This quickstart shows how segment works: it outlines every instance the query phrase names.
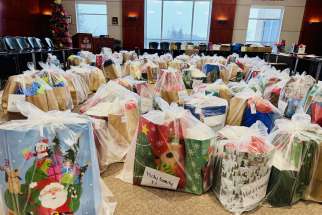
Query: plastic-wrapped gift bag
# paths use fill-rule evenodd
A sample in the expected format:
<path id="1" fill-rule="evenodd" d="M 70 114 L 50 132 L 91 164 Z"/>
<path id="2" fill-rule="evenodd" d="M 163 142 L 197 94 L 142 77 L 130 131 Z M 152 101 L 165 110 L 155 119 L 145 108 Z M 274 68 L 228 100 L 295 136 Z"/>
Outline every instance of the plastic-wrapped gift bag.
<path id="1" fill-rule="evenodd" d="M 187 94 L 181 74 L 176 70 L 172 68 L 167 69 L 169 70 L 161 70 L 160 75 L 157 81 L 155 88 L 156 92 L 166 101 L 170 104 L 171 102 L 179 103 L 182 97 Z"/>
<path id="2" fill-rule="evenodd" d="M 183 75 L 182 77 L 185 85 L 187 89 L 191 89 L 193 88 L 193 84 L 194 82 L 198 82 L 202 83 L 206 77 L 207 76 L 198 69 L 194 67 L 191 67 L 191 68 L 183 70 Z"/>
<path id="3" fill-rule="evenodd" d="M 231 125 L 240 126 L 242 122 L 245 110 L 247 106 L 247 103 L 248 99 L 254 96 L 258 96 L 257 95 L 254 91 L 247 89 L 235 94 L 233 98 L 230 99 L 229 104 L 229 109 L 226 122 L 227 125 Z"/>
<path id="4" fill-rule="evenodd" d="M 146 59 L 144 59 L 144 63 L 143 64 L 140 68 L 142 75 L 145 80 L 147 80 L 147 82 L 151 84 L 155 83 L 159 74 L 160 70 L 158 65 L 154 63 L 150 60 Z"/>
<path id="5" fill-rule="evenodd" d="M 105 78 L 103 71 L 99 69 L 96 67 L 82 64 L 80 67 L 71 67 L 71 70 L 76 73 L 81 74 L 79 75 L 85 76 L 85 80 L 89 81 L 88 82 L 88 86 L 90 91 L 96 92 L 96 91 L 102 84 L 106 83 Z"/>
<path id="6" fill-rule="evenodd" d="M 210 96 L 205 96 L 201 94 L 196 94 L 184 99 L 184 108 L 190 110 L 191 113 L 198 119 L 207 125 L 215 131 L 215 132 L 221 129 L 225 126 L 227 111 L 228 113 L 228 102 L 224 99 L 222 99 L 218 97 L 209 95 Z"/>
<path id="7" fill-rule="evenodd" d="M 80 108 L 80 112 L 81 112 L 92 117 L 94 121 L 94 131 L 96 139 L 95 140 L 99 157 L 99 161 L 102 172 L 109 164 L 122 161 L 128 151 L 131 141 L 134 137 L 138 125 L 139 117 L 139 102 L 140 97 L 136 94 L 130 91 L 113 81 L 111 81 L 106 84 L 101 86 L 97 92 Z"/>
<path id="8" fill-rule="evenodd" d="M 137 61 L 129 61 L 124 64 L 123 73 L 125 76 L 129 75 L 133 78 L 137 80 L 141 80 L 142 78 L 142 73 L 140 69 L 142 65 L 143 62 L 139 60 L 135 60 Z"/>
<path id="9" fill-rule="evenodd" d="M 267 201 L 273 206 L 281 207 L 282 206 L 289 206 L 302 199 L 322 202 L 322 153 L 322 128 L 315 124 L 311 124 L 309 115 L 297 113 L 293 115 L 292 120 L 284 119 L 277 120 L 275 129 L 270 135 L 271 140 L 276 149 L 273 160 L 273 166 L 270 178 L 268 191 L 267 194 Z"/>
<path id="10" fill-rule="evenodd" d="M 227 126 L 218 132 L 217 135 L 214 146 L 214 183 L 212 188 L 214 192 L 224 208 L 234 213 L 239 214 L 245 211 L 249 211 L 259 206 L 260 203 L 264 200 L 271 170 L 271 162 L 274 150 L 267 137 L 266 127 L 260 122 L 255 123 L 251 128 L 239 126 Z"/>
<path id="11" fill-rule="evenodd" d="M 104 74 L 106 81 L 112 80 L 116 79 L 120 77 L 120 69 L 119 65 L 115 64 L 115 62 L 113 60 L 109 59 L 104 62 L 103 69 Z M 125 67 L 126 69 L 126 64 Z"/>
<path id="12" fill-rule="evenodd" d="M 207 191 L 211 187 L 212 179 L 212 175 L 211 154 L 210 147 L 213 141 L 214 133 L 210 128 L 192 116 L 190 112 L 179 107 L 175 103 L 166 108 L 162 107 L 163 111 L 159 111 L 153 110 L 141 116 L 139 124 L 137 139 L 132 141 L 131 149 L 127 156 L 125 165 L 120 177 L 124 181 L 138 185 L 147 186 L 175 190 L 197 194 L 201 194 Z"/>
<path id="13" fill-rule="evenodd" d="M 220 78 L 220 67 L 222 67 L 222 65 L 218 64 L 205 64 L 204 66 L 203 64 L 202 71 L 206 74 L 207 78 L 207 83 L 212 83 L 218 79 Z"/>
<path id="14" fill-rule="evenodd" d="M 312 87 L 309 91 L 306 97 L 304 105 L 304 111 L 311 116 L 312 123 L 315 123 L 320 125 L 321 127 L 322 125 L 322 82 L 319 81 L 319 82 Z"/>
<path id="15" fill-rule="evenodd" d="M 87 118 L 74 113 L 53 111 L 45 113 L 28 102 L 19 102 L 18 105 L 21 111 L 24 115 L 29 116 L 27 120 L 10 121 L 0 126 L 0 143 L 1 165 L 0 190 L 1 200 L 4 204 L 4 208 L 0 208 L 0 214 L 11 214 L 15 215 L 26 214 L 39 214 L 43 215 L 60 214 L 111 214 L 105 209 L 108 208 L 105 201 L 103 192 L 104 186 L 101 184 L 91 121 Z"/>
<path id="16" fill-rule="evenodd" d="M 278 109 L 267 100 L 264 99 L 260 97 L 252 97 L 248 99 L 246 108 L 244 114 L 243 118 L 242 125 L 243 126 L 249 127 L 258 121 L 260 121 L 267 127 L 268 131 L 268 133 L 270 133 L 274 126 L 275 122 L 276 119 L 281 118 L 281 115 Z"/>
<path id="17" fill-rule="evenodd" d="M 67 81 L 68 89 L 70 93 L 73 105 L 77 105 L 83 102 L 87 99 L 90 92 L 89 87 L 85 80 L 78 74 L 69 71 L 65 71 L 67 72 L 61 74 L 66 80 Z M 61 104 L 59 104 L 63 107 L 67 107 L 67 103 L 65 102 L 65 98 L 62 96 L 61 99 Z M 57 89 L 57 93 L 58 95 L 63 95 L 64 94 L 59 93 L 64 91 L 63 87 L 59 89 Z"/>
<path id="18" fill-rule="evenodd" d="M 279 107 L 280 111 L 284 113 L 285 117 L 289 118 L 293 117 L 292 116 L 296 111 L 299 107 L 303 107 L 304 103 L 305 97 L 311 87 L 314 85 L 315 81 L 312 76 L 303 74 L 302 75 L 298 75 L 292 76 L 285 86 L 281 93 L 278 104 L 278 109 Z"/>

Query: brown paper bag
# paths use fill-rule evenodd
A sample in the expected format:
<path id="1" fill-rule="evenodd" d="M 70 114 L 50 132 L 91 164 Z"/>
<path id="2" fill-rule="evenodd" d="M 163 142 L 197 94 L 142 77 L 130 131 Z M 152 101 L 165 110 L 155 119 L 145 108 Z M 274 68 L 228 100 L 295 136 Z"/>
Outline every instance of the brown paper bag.
<path id="1" fill-rule="evenodd" d="M 48 107 L 49 112 L 51 110 L 59 110 L 59 107 L 58 102 L 56 98 L 55 94 L 53 90 L 46 90 L 46 96 Z"/>
<path id="2" fill-rule="evenodd" d="M 90 91 L 94 91 L 94 92 L 98 90 L 99 87 L 105 83 L 106 83 L 104 74 L 103 73 L 101 70 L 95 70 L 91 72 L 89 78 L 90 79 L 89 82 L 89 87 Z"/>
<path id="3" fill-rule="evenodd" d="M 230 101 L 228 114 L 226 122 L 227 125 L 240 126 L 242 121 L 245 109 L 247 105 L 247 99 L 245 99 L 237 97 L 233 97 Z"/>
<path id="4" fill-rule="evenodd" d="M 177 91 L 165 91 L 161 90 L 161 95 L 160 93 L 161 98 L 162 98 L 170 104 L 173 102 L 178 103 L 179 101 L 179 96 Z"/>
<path id="5" fill-rule="evenodd" d="M 114 130 L 118 131 L 121 136 L 128 142 L 126 143 L 131 143 L 133 136 L 131 137 L 128 132 L 127 127 L 127 125 L 126 120 L 122 120 L 123 116 L 122 115 L 110 114 L 108 116 L 108 126 L 111 126 Z M 120 144 L 126 144 L 121 141 Z"/>
<path id="6" fill-rule="evenodd" d="M 55 87 L 57 88 L 53 88 L 53 91 L 57 100 L 59 108 L 59 110 L 62 110 L 63 111 L 68 109 L 68 102 L 67 100 L 68 98 L 66 94 L 68 93 L 68 91 L 66 87 Z"/>
<path id="7" fill-rule="evenodd" d="M 147 75 L 148 83 L 152 84 L 155 83 L 156 79 L 155 81 L 152 67 L 148 66 L 147 69 Z"/>
<path id="8" fill-rule="evenodd" d="M 230 78 L 230 76 L 229 72 L 225 67 L 221 67 L 220 72 L 220 77 L 223 81 L 223 82 L 227 84 L 229 82 Z"/>
<path id="9" fill-rule="evenodd" d="M 40 109 L 46 112 L 48 112 L 48 107 L 47 98 L 45 93 L 41 94 L 33 96 L 28 96 L 26 97 L 26 101 L 27 101 L 33 104 Z"/>
<path id="10" fill-rule="evenodd" d="M 104 68 L 104 74 L 106 79 L 109 80 L 114 80 L 118 78 L 117 74 L 117 70 L 115 65 L 113 64 L 110 65 L 105 67 Z M 129 67 L 128 65 L 127 69 Z"/>
<path id="11" fill-rule="evenodd" d="M 233 96 L 231 91 L 227 88 L 220 88 L 219 91 L 219 97 L 224 99 L 228 101 L 229 102 Z"/>
<path id="12" fill-rule="evenodd" d="M 125 115 L 127 122 L 127 129 L 129 136 L 130 140 L 129 138 L 130 143 L 135 134 L 136 128 L 137 130 L 140 115 L 139 112 L 138 108 L 133 108 L 129 110 L 125 110 Z"/>

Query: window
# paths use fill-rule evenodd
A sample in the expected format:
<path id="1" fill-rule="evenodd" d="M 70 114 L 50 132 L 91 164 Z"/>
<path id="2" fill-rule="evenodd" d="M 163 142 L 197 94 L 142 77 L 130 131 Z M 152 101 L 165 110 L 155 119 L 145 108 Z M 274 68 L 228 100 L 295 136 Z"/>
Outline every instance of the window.
<path id="1" fill-rule="evenodd" d="M 176 42 L 208 42 L 209 37 L 211 5 L 212 1 L 210 0 L 183 0 L 179 1 L 175 0 L 146 0 L 145 15 L 146 19 L 145 28 L 145 46 L 147 47 L 150 41 L 151 42 L 171 41 Z"/>
<path id="2" fill-rule="evenodd" d="M 250 10 L 250 14 L 248 24 L 247 36 L 246 41 L 248 43 L 259 43 L 265 45 L 273 45 L 279 41 L 283 16 L 284 9 L 280 7 L 253 6 Z"/>
<path id="3" fill-rule="evenodd" d="M 107 10 L 107 5 L 106 1 L 81 1 L 77 0 L 76 8 L 77 10 L 77 31 L 80 33 L 90 33 L 94 35 L 95 36 L 103 35 L 107 35 L 108 33 L 107 25 L 108 21 Z"/>

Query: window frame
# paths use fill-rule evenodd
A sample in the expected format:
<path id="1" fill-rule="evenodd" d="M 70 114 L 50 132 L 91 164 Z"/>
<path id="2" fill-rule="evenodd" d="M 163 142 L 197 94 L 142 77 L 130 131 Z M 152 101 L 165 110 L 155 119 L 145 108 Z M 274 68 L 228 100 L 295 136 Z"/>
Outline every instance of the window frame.
<path id="1" fill-rule="evenodd" d="M 209 41 L 210 33 L 210 29 L 212 14 L 212 6 L 213 0 L 158 0 L 161 1 L 161 29 L 160 35 L 161 33 L 161 38 L 147 38 L 147 11 L 147 2 L 150 0 L 145 0 L 144 9 L 144 17 L 145 15 L 144 24 L 144 45 L 147 49 L 149 46 L 148 41 L 163 42 L 201 42 L 208 43 Z M 179 40 L 164 39 L 163 36 L 163 18 L 164 2 L 167 1 L 183 1 L 192 2 L 193 4 L 191 17 L 192 15 L 190 34 L 190 40 L 183 40 L 177 39 Z M 209 10 L 209 16 L 207 26 L 208 24 L 206 40 L 192 40 L 193 28 L 194 27 L 195 5 L 196 2 L 208 2 L 210 3 Z"/>
<path id="2" fill-rule="evenodd" d="M 79 21 L 78 17 L 81 15 L 88 15 L 92 16 L 101 15 L 106 15 L 106 24 L 107 22 L 106 30 L 106 34 L 104 35 L 108 35 L 109 30 L 108 28 L 109 22 L 108 24 L 109 19 L 108 6 L 108 4 L 106 0 L 97 0 L 93 1 L 89 0 L 76 0 L 75 4 L 76 24 L 77 33 L 85 33 L 79 31 Z M 78 8 L 78 4 L 98 4 L 105 5 L 106 7 L 106 13 L 79 13 Z M 94 36 L 101 36 L 99 35 L 93 35 L 93 32 L 85 32 L 91 34 Z"/>
<path id="3" fill-rule="evenodd" d="M 247 40 L 248 26 L 250 20 L 263 20 L 261 21 L 267 20 L 271 20 L 280 21 L 280 23 L 277 40 L 276 42 L 277 42 L 281 39 L 280 38 L 282 31 L 283 23 L 284 19 L 285 7 L 283 6 L 279 6 L 261 5 L 251 5 L 250 9 L 249 10 L 248 20 L 247 25 L 245 43 L 248 44 L 266 44 L 275 45 L 271 43 L 273 42 L 265 41 L 249 41 Z M 250 13 L 252 8 L 267 9 L 279 9 L 281 10 L 281 14 L 279 19 L 275 18 L 252 18 L 250 17 Z"/>

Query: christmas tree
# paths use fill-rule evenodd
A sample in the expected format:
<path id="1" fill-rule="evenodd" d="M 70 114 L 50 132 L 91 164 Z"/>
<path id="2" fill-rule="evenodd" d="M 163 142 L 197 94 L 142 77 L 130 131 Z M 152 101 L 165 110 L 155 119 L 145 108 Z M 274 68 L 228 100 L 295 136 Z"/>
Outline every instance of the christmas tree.
<path id="1" fill-rule="evenodd" d="M 71 36 L 69 32 L 69 24 L 67 23 L 66 12 L 62 4 L 62 0 L 54 0 L 53 7 L 53 11 L 52 16 L 50 20 L 50 28 L 55 45 L 59 48 L 70 48 L 72 47 L 72 43 Z"/>

